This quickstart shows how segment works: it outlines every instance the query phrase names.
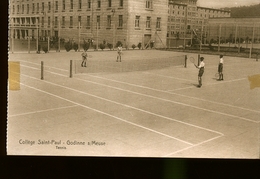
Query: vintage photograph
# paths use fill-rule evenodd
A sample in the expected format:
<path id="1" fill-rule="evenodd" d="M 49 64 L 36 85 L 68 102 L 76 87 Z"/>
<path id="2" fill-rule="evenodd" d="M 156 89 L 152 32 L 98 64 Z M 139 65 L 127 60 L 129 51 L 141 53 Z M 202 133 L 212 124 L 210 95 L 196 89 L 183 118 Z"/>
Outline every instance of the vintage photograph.
<path id="1" fill-rule="evenodd" d="M 8 104 L 6 144 L 8 156 L 67 156 L 114 157 L 186 158 L 260 159 L 260 10 L 260 0 L 90 0 L 9 0 L 8 49 Z"/>

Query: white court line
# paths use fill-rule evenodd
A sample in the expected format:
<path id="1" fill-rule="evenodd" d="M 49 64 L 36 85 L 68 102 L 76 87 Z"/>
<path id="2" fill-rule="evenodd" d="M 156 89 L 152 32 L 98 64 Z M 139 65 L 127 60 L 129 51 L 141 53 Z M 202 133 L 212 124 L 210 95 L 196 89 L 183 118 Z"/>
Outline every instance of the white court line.
<path id="1" fill-rule="evenodd" d="M 246 80 L 248 78 L 241 78 L 239 79 L 231 80 L 218 82 L 214 83 L 208 83 L 205 85 L 202 86 L 208 86 L 220 84 L 226 83 L 230 83 L 238 81 Z M 169 92 L 177 91 L 185 89 L 195 88 L 190 86 L 188 87 L 183 88 L 179 88 L 172 90 L 166 90 Z M 244 109 L 248 110 L 252 110 L 250 109 L 248 109 L 244 108 Z M 225 105 L 227 104 L 222 104 Z M 232 106 L 235 107 L 237 106 Z M 174 94 L 173 92 L 172 94 Z M 212 103 L 214 103 L 213 101 Z M 240 108 L 239 106 L 238 108 Z"/>
<path id="2" fill-rule="evenodd" d="M 213 138 L 206 140 L 197 144 L 195 144 L 192 146 L 187 147 L 183 149 L 181 149 L 177 151 L 171 153 L 164 156 L 162 157 L 170 157 L 170 156 L 175 154 L 189 149 L 203 144 L 214 140 L 218 138 L 225 136 L 223 135 L 219 136 L 217 136 Z"/>
<path id="3" fill-rule="evenodd" d="M 104 98 L 88 93 L 81 91 L 68 87 L 62 85 L 51 83 L 53 82 L 44 81 L 45 83 L 49 83 L 49 84 L 57 86 L 73 91 L 94 97 L 99 99 L 113 103 L 119 105 L 136 110 L 153 115 L 159 117 L 169 120 L 184 124 L 190 126 L 200 129 L 208 131 L 219 134 L 223 135 L 222 133 L 212 130 L 195 125 L 188 123 L 184 122 L 171 118 L 161 115 L 144 110 L 128 105 L 124 104 L 114 101 Z M 31 77 L 27 75 L 23 75 L 33 79 L 39 80 L 39 79 L 32 77 Z"/>
<path id="4" fill-rule="evenodd" d="M 211 101 L 205 100 L 200 98 L 192 97 L 184 95 L 179 94 L 157 89 L 144 86 L 134 84 L 120 81 L 116 80 L 114 80 L 102 77 L 94 75 L 86 74 L 82 74 L 84 75 L 93 77 L 103 79 L 109 81 L 118 82 L 116 83 L 126 84 L 130 86 L 133 86 L 141 88 L 148 89 L 154 91 L 156 91 L 169 94 L 173 94 L 175 95 L 184 97 L 194 99 L 203 101 L 215 104 L 226 106 L 239 109 L 245 110 L 253 112 L 260 113 L 260 111 L 250 109 L 237 106 L 230 105 L 228 104 L 222 103 Z M 87 82 L 94 83 L 96 82 L 92 82 L 87 80 Z M 76 79 L 83 80 L 79 78 L 78 78 Z M 109 86 L 112 88 L 114 88 L 115 87 Z M 102 85 L 101 83 L 100 85 Z M 105 86 L 107 86 L 106 84 Z M 126 91 L 128 91 L 127 89 Z"/>
<path id="5" fill-rule="evenodd" d="M 69 76 L 70 75 L 65 76 L 67 75 L 64 75 L 57 73 L 47 70 L 44 70 L 45 73 L 45 71 L 50 73 L 53 74 L 65 77 Z M 21 66 L 33 69 L 41 70 L 37 68 L 24 65 L 21 65 Z"/>
<path id="6" fill-rule="evenodd" d="M 41 110 L 33 112 L 22 113 L 20 114 L 10 115 L 7 117 L 13 117 L 25 115 L 32 114 L 40 113 L 45 112 L 57 110 L 71 108 L 78 106 L 76 105 L 71 105 L 73 106 L 68 106 L 57 108 L 48 109 L 44 110 Z"/>
<path id="7" fill-rule="evenodd" d="M 149 95 L 136 92 L 134 92 L 132 91 L 119 88 L 110 86 L 109 85 L 105 85 L 100 83 L 93 82 L 88 80 L 84 80 L 79 78 L 76 78 L 79 80 L 95 84 L 99 84 L 98 85 L 107 87 L 131 93 L 136 94 L 143 96 L 149 97 L 155 99 L 164 101 L 185 106 L 201 110 L 214 113 L 230 117 L 235 118 L 237 118 L 248 121 L 255 123 L 259 123 L 253 120 L 242 117 L 229 114 L 221 112 L 216 111 L 203 108 L 202 108 L 195 106 L 183 103 L 170 100 L 157 97 Z"/>
<path id="8" fill-rule="evenodd" d="M 62 68 L 57 68 L 52 66 L 44 65 L 44 67 L 46 67 L 50 69 L 54 69 L 62 71 L 64 71 L 68 72 L 70 70 L 60 69 Z M 34 64 L 39 66 L 42 65 L 37 63 L 25 61 L 23 60 L 19 60 L 26 63 Z"/>
<path id="9" fill-rule="evenodd" d="M 79 106 L 86 108 L 91 110 L 102 114 L 119 120 L 126 123 L 133 125 L 138 127 L 155 133 L 172 139 L 177 140 L 181 142 L 185 143 L 189 145 L 195 145 L 193 144 L 188 142 L 171 136 L 157 131 L 140 125 L 134 123 L 112 115 L 96 109 L 81 104 L 59 96 L 53 94 L 36 88 L 30 86 L 22 83 L 21 84 L 27 87 L 41 92 L 55 97 L 72 103 Z M 49 82 L 50 84 L 57 85 L 55 84 Z M 34 79 L 38 80 L 37 78 Z M 59 84 L 58 86 L 60 86 Z"/>
<path id="10" fill-rule="evenodd" d="M 235 118 L 237 118 L 248 121 L 255 123 L 259 123 L 258 122 L 242 117 L 229 114 L 216 111 L 203 108 L 197 107 L 198 106 L 189 105 L 187 104 L 174 101 L 161 98 L 149 95 L 144 94 L 131 91 L 115 87 L 114 87 L 107 85 L 106 85 L 99 83 L 87 80 L 85 80 L 78 78 L 74 78 L 76 79 L 87 82 L 99 85 L 123 91 L 144 96 L 156 99 L 166 101 L 168 102 L 177 104 L 190 107 L 197 109 L 206 111 L 219 114 Z M 92 76 L 94 75 L 90 75 L 88 76 Z M 60 75 L 63 76 L 65 75 Z M 174 93 L 169 93 L 172 94 Z M 58 73 L 57 75 L 59 75 Z M 163 92 L 165 92 L 164 90 Z"/>
<path id="11" fill-rule="evenodd" d="M 167 78 L 180 80 L 182 81 L 186 81 L 195 82 L 193 80 L 189 80 L 181 78 L 177 78 L 175 77 L 162 75 L 154 73 L 148 72 L 143 72 L 144 74 L 148 74 L 156 76 L 159 76 Z"/>
<path id="12" fill-rule="evenodd" d="M 19 66 L 26 67 L 37 70 L 42 70 L 36 67 L 34 67 L 23 65 L 21 65 Z"/>
<path id="13" fill-rule="evenodd" d="M 247 78 L 239 78 L 241 79 L 236 79 L 232 80 L 222 81 L 213 83 L 209 83 L 205 86 L 213 85 L 226 83 L 230 83 L 238 81 L 247 80 Z"/>

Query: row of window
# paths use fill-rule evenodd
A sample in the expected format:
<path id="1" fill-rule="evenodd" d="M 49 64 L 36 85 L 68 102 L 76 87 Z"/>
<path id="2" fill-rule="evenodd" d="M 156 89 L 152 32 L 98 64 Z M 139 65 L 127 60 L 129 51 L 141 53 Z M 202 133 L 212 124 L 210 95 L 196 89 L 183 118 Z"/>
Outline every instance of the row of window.
<path id="1" fill-rule="evenodd" d="M 60 6 L 59 5 L 59 1 L 54 1 L 54 4 L 52 5 L 52 2 L 48 2 L 34 3 L 31 4 L 31 9 L 32 13 L 39 13 L 40 11 L 40 5 L 41 7 L 41 12 L 45 12 L 46 9 L 49 13 L 50 12 L 53 10 L 56 12 L 58 12 Z M 69 3 L 69 7 L 66 6 L 68 5 L 66 2 L 67 0 L 62 0 L 61 9 L 63 12 L 67 9 L 71 11 L 77 6 L 77 10 L 82 10 L 83 4 L 83 0 L 69 0 Z M 20 5 L 18 4 L 17 6 L 13 5 L 12 13 L 16 13 L 15 12 L 19 14 L 20 12 L 23 14 L 26 12 L 28 15 L 30 12 L 30 4 L 24 4 Z M 146 0 L 146 4 L 145 8 L 148 9 L 152 9 L 153 7 L 153 0 Z M 89 11 L 92 7 L 92 0 L 87 0 L 87 9 L 89 9 Z M 100 9 L 102 4 L 101 2 L 103 2 L 101 0 L 97 0 L 96 7 L 93 7 L 99 9 Z M 112 8 L 112 0 L 107 0 L 106 5 L 107 8 Z M 124 4 L 124 1 L 122 0 L 118 0 L 119 2 L 119 8 L 123 8 Z M 77 4 L 74 2 L 77 1 Z M 54 6 L 54 9 L 51 7 Z M 47 3 L 47 7 L 46 5 Z"/>
<path id="2" fill-rule="evenodd" d="M 57 28 L 60 26 L 61 28 L 65 28 L 67 24 L 65 23 L 69 22 L 69 27 L 72 28 L 74 27 L 74 22 L 75 18 L 74 16 L 70 16 L 69 15 L 69 20 L 67 20 L 68 17 L 64 16 L 61 17 L 61 21 L 59 25 L 59 21 L 58 16 L 54 17 L 54 27 Z M 35 17 L 31 18 L 27 17 L 28 18 L 13 18 L 13 24 L 22 25 L 33 25 L 37 24 L 36 19 Z M 82 16 L 78 16 L 77 19 L 76 23 L 83 27 L 90 28 L 92 20 L 92 16 L 86 16 L 86 19 L 83 23 L 82 19 Z M 141 16 L 136 16 L 135 19 L 135 26 L 134 24 L 135 29 L 140 29 L 141 27 Z M 106 19 L 106 28 L 111 28 L 112 26 L 112 16 L 107 14 Z M 152 18 L 149 16 L 146 17 L 145 28 L 147 29 L 151 29 Z M 123 15 L 119 15 L 118 17 L 117 28 L 123 28 Z M 156 28 L 158 31 L 161 27 L 161 17 L 157 17 L 156 20 Z M 101 16 L 96 16 L 96 21 L 98 28 L 100 28 L 101 22 Z M 45 17 L 41 17 L 41 19 L 38 19 L 39 23 L 43 28 L 45 24 Z M 47 24 L 49 28 L 51 25 L 51 17 L 47 17 Z"/>
<path id="3" fill-rule="evenodd" d="M 221 16 L 226 15 L 229 15 L 225 13 L 220 11 L 216 13 L 212 14 L 214 13 L 206 14 L 208 13 L 199 13 L 191 11 L 186 14 L 189 16 L 195 16 L 200 15 L 202 18 L 203 14 L 206 18 L 208 14 L 209 17 L 219 16 L 217 15 Z M 170 15 L 180 15 L 185 16 L 185 12 L 183 11 L 175 11 L 173 10 Z"/>
<path id="4" fill-rule="evenodd" d="M 49 12 L 53 10 L 52 7 L 53 5 L 56 13 L 59 9 L 59 1 L 54 1 L 54 3 L 52 6 L 52 2 L 41 2 L 41 4 L 39 3 L 32 3 L 31 6 L 32 13 L 37 12 L 39 13 L 41 7 L 41 12 L 45 12 L 45 10 L 49 11 Z M 61 5 L 61 10 L 64 11 L 67 9 L 71 10 L 75 9 L 76 5 L 78 10 L 82 10 L 83 4 L 83 0 L 69 0 L 69 5 L 67 8 L 67 0 L 62 0 Z M 13 13 L 20 13 L 20 6 L 21 8 L 21 12 L 22 14 L 25 13 L 25 4 L 21 4 L 23 5 L 13 5 Z M 91 9 L 92 7 L 92 0 L 87 0 L 87 9 Z M 110 8 L 112 7 L 112 0 L 107 0 L 107 7 Z M 26 13 L 29 14 L 30 12 L 30 4 L 26 4 Z M 97 8 L 101 8 L 101 0 L 97 0 L 96 7 Z M 123 7 L 123 0 L 118 0 L 119 2 L 119 7 Z M 75 2 L 73 1 L 77 1 L 77 5 Z M 15 9 L 16 8 L 18 9 Z M 16 10 L 18 11 L 15 11 Z"/>

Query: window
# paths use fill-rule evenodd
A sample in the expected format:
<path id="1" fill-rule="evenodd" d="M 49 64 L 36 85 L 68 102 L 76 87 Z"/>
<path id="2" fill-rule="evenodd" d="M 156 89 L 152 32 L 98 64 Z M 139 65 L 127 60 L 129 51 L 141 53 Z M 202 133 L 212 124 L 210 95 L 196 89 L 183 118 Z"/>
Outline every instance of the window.
<path id="1" fill-rule="evenodd" d="M 108 0 L 108 7 L 112 7 L 112 1 L 110 0 Z"/>
<path id="2" fill-rule="evenodd" d="M 82 0 L 78 0 L 78 9 L 81 10 L 82 8 Z"/>
<path id="3" fill-rule="evenodd" d="M 90 28 L 90 16 L 87 16 L 87 23 L 86 28 Z"/>
<path id="4" fill-rule="evenodd" d="M 32 13 L 36 12 L 35 11 L 35 4 L 33 2 L 32 7 Z"/>
<path id="5" fill-rule="evenodd" d="M 13 14 L 15 11 L 15 5 L 13 5 Z"/>
<path id="6" fill-rule="evenodd" d="M 37 5 L 36 10 L 38 14 L 39 12 L 39 3 L 37 3 Z"/>
<path id="7" fill-rule="evenodd" d="M 139 28 L 140 26 L 140 16 L 136 16 L 135 19 L 135 28 Z"/>
<path id="8" fill-rule="evenodd" d="M 147 0 L 146 3 L 146 9 L 152 9 L 152 0 Z"/>
<path id="9" fill-rule="evenodd" d="M 42 2 L 42 12 L 44 12 L 44 2 Z"/>
<path id="10" fill-rule="evenodd" d="M 22 15 L 24 12 L 24 5 L 22 5 Z"/>
<path id="11" fill-rule="evenodd" d="M 55 11 L 58 11 L 58 1 L 55 1 Z"/>
<path id="12" fill-rule="evenodd" d="M 70 9 L 73 10 L 73 0 L 70 0 Z"/>
<path id="13" fill-rule="evenodd" d="M 119 6 L 122 7 L 123 7 L 123 0 L 119 0 Z"/>
<path id="14" fill-rule="evenodd" d="M 26 18 L 26 24 L 30 24 L 30 18 Z"/>
<path id="15" fill-rule="evenodd" d="M 98 0 L 97 3 L 97 8 L 101 8 L 101 0 Z"/>
<path id="16" fill-rule="evenodd" d="M 91 7 L 91 0 L 88 0 L 88 9 L 92 8 Z"/>
<path id="17" fill-rule="evenodd" d="M 82 26 L 81 21 L 81 16 L 78 16 L 78 22 L 79 26 Z"/>
<path id="18" fill-rule="evenodd" d="M 24 18 L 20 19 L 22 20 L 22 24 L 26 23 L 25 22 L 25 19 Z"/>
<path id="19" fill-rule="evenodd" d="M 51 2 L 48 2 L 48 11 L 51 11 Z"/>
<path id="20" fill-rule="evenodd" d="M 100 16 L 97 16 L 97 28 L 100 29 Z"/>
<path id="21" fill-rule="evenodd" d="M 74 27 L 73 26 L 73 16 L 70 16 L 70 28 Z"/>
<path id="22" fill-rule="evenodd" d="M 157 17 L 156 26 L 157 29 L 160 29 L 161 27 L 161 18 L 159 17 Z"/>
<path id="23" fill-rule="evenodd" d="M 18 8 L 21 6 L 17 5 L 17 12 L 18 14 L 20 9 Z"/>
<path id="24" fill-rule="evenodd" d="M 151 27 L 151 17 L 147 17 L 146 22 L 146 28 L 150 29 Z"/>
<path id="25" fill-rule="evenodd" d="M 61 23 L 63 29 L 65 26 L 65 16 L 63 16 L 62 19 L 62 25 Z"/>
<path id="26" fill-rule="evenodd" d="M 29 14 L 29 8 L 30 10 L 29 5 L 29 4 L 27 4 L 27 14 Z"/>
<path id="27" fill-rule="evenodd" d="M 73 26 L 73 16 L 70 16 L 70 28 L 74 27 Z"/>
<path id="28" fill-rule="evenodd" d="M 62 3 L 62 11 L 65 11 L 65 0 L 63 0 Z"/>
<path id="29" fill-rule="evenodd" d="M 111 15 L 108 15 L 107 18 L 107 28 L 111 28 Z"/>
<path id="30" fill-rule="evenodd" d="M 58 17 L 55 17 L 54 23 L 55 27 L 56 29 L 58 25 Z"/>
<path id="31" fill-rule="evenodd" d="M 123 15 L 119 15 L 119 22 L 118 27 L 121 28 L 123 27 Z"/>
<path id="32" fill-rule="evenodd" d="M 48 17 L 48 27 L 50 27 L 51 21 L 50 17 Z"/>
<path id="33" fill-rule="evenodd" d="M 44 17 L 42 17 L 41 22 L 42 28 L 44 25 Z"/>

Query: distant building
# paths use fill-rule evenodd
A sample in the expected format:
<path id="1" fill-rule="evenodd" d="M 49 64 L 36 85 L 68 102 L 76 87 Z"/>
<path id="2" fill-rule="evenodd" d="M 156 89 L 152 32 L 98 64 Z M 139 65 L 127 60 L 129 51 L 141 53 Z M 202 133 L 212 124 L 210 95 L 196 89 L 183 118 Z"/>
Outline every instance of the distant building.
<path id="1" fill-rule="evenodd" d="M 204 32 L 203 36 L 207 36 L 206 31 L 206 27 L 208 23 L 209 18 L 224 17 L 230 17 L 230 11 L 219 9 L 215 9 L 197 6 L 197 0 L 169 0 L 168 18 L 168 28 L 167 33 L 168 41 L 167 43 L 170 47 L 178 45 L 185 45 L 189 44 L 195 32 L 197 35 L 201 35 L 202 30 Z"/>
<path id="2" fill-rule="evenodd" d="M 10 0 L 10 37 L 17 39 L 26 39 L 29 37 L 33 39 L 45 39 L 48 37 L 58 37 L 67 40 L 72 40 L 78 43 L 83 43 L 84 40 L 93 40 L 95 44 L 108 43 L 115 45 L 119 40 L 125 48 L 126 46 L 130 48 L 133 44 L 137 45 L 141 43 L 143 47 L 147 47 L 152 42 L 156 48 L 162 48 L 168 46 L 171 39 L 182 39 L 191 38 L 192 31 L 198 29 L 207 24 L 210 17 L 230 17 L 230 11 L 199 7 L 197 5 L 197 0 L 147 0 L 143 1 L 137 0 Z M 185 44 L 185 40 L 182 42 Z"/>

